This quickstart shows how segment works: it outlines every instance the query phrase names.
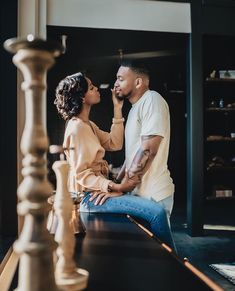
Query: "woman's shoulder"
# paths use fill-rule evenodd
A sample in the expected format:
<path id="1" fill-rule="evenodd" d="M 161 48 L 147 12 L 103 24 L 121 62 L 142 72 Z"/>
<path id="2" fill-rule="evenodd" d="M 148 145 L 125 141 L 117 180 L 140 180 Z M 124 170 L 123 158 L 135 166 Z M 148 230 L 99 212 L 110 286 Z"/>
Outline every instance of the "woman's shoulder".
<path id="1" fill-rule="evenodd" d="M 72 118 L 72 120 L 71 118 L 67 124 L 66 131 L 70 133 L 74 133 L 73 132 L 77 133 L 79 130 L 79 132 L 85 130 L 86 126 L 84 122 L 81 120 L 77 118 Z"/>
<path id="2" fill-rule="evenodd" d="M 91 121 L 90 120 L 90 124 L 94 127 L 98 129 L 100 128 L 96 125 L 96 123 L 92 121 Z"/>

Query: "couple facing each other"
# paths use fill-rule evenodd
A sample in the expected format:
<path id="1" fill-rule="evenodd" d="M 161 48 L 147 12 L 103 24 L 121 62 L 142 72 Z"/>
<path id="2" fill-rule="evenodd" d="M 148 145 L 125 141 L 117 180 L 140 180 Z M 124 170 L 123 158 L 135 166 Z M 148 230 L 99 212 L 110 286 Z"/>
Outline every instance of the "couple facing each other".
<path id="1" fill-rule="evenodd" d="M 66 77 L 57 85 L 55 104 L 59 114 L 67 122 L 64 137 L 63 147 L 67 149 L 72 148 L 74 150 L 64 150 L 70 167 L 68 186 L 71 193 L 83 192 L 85 194 L 80 205 L 80 212 L 115 213 L 128 214 L 148 222 L 152 232 L 161 240 L 175 250 L 174 242 L 171 233 L 169 220 L 173 205 L 174 185 L 167 166 L 170 136 L 170 119 L 168 105 L 161 95 L 149 89 L 149 72 L 145 67 L 132 61 L 126 61 L 121 64 L 117 73 L 117 78 L 112 91 L 112 96 L 114 115 L 110 132 L 103 131 L 93 122 L 89 120 L 90 111 L 92 106 L 100 102 L 100 94 L 97 87 L 93 84 L 91 80 L 82 73 L 78 73 Z M 124 136 L 124 119 L 122 115 L 123 99 L 128 99 L 132 106 L 125 127 L 125 161 L 115 181 L 110 180 L 108 164 L 104 159 L 105 151 L 113 151 L 122 149 Z"/>

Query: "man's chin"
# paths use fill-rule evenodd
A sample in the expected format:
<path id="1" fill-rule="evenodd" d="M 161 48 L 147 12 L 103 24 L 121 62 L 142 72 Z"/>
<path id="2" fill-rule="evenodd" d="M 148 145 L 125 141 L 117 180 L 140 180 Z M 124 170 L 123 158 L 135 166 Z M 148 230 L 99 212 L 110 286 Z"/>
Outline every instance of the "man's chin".
<path id="1" fill-rule="evenodd" d="M 117 98 L 118 100 L 122 101 L 126 98 L 123 96 L 117 96 Z"/>

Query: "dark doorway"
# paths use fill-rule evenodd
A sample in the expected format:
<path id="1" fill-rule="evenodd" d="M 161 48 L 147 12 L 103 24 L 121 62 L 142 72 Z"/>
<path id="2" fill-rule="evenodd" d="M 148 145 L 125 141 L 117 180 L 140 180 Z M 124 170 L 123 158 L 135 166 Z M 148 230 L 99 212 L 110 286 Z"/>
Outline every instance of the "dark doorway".
<path id="1" fill-rule="evenodd" d="M 72 74 L 78 71 L 85 70 L 96 85 L 100 87 L 102 99 L 99 105 L 97 105 L 92 113 L 91 119 L 101 128 L 105 130 L 109 130 L 111 124 L 112 114 L 112 105 L 110 88 L 112 88 L 121 56 L 128 58 L 130 56 L 143 59 L 150 70 L 151 78 L 151 89 L 158 91 L 167 101 L 170 109 L 171 119 L 171 142 L 169 158 L 169 167 L 176 186 L 175 199 L 175 204 L 185 207 L 186 203 L 186 121 L 185 117 L 186 111 L 186 51 L 188 40 L 187 34 L 124 30 L 104 29 L 61 27 L 48 26 L 47 31 L 48 39 L 53 39 L 61 42 L 62 35 L 66 35 L 66 53 L 59 58 L 56 64 L 51 70 L 48 75 L 47 124 L 48 132 L 51 144 L 61 144 L 63 140 L 64 126 L 64 121 L 59 118 L 57 113 L 53 104 L 54 98 L 54 91 L 59 81 L 67 75 Z M 118 152 L 106 154 L 106 159 L 115 167 L 120 166 L 124 159 L 124 150 Z M 131 106 L 126 102 L 124 108 L 124 116 L 126 117 Z M 53 174 L 52 172 L 49 179 L 53 180 Z M 102 84 L 106 84 L 107 88 L 103 88 Z"/>

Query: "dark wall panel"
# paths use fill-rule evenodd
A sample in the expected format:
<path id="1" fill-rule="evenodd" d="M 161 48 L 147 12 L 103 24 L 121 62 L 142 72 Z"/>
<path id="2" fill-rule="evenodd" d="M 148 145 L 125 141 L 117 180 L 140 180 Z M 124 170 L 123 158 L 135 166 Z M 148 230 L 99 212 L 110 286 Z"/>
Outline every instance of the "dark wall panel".
<path id="1" fill-rule="evenodd" d="M 16 195 L 17 173 L 17 150 L 16 146 L 17 130 L 17 107 L 16 84 L 17 81 L 16 76 L 16 68 L 12 62 L 12 55 L 5 51 L 3 47 L 3 43 L 6 39 L 17 36 L 17 0 L 13 0 L 9 1 L 4 1 L 1 3 L 0 18 L 1 23 L 0 28 L 0 37 L 1 41 L 0 52 L 0 74 L 1 78 L 0 93 L 0 130 L 1 134 L 0 143 L 0 164 L 1 168 L 0 185 L 0 234 L 4 236 L 14 236 L 17 232 Z"/>
<path id="2" fill-rule="evenodd" d="M 187 202 L 187 218 L 190 235 L 200 235 L 203 228 L 203 217 L 204 211 L 203 204 L 203 189 L 204 185 L 203 166 L 204 156 L 203 113 L 204 109 L 203 96 L 203 64 L 206 68 L 207 59 L 203 59 L 202 39 L 204 35 L 215 35 L 220 36 L 231 35 L 235 35 L 235 2 L 232 0 L 191 0 L 191 14 L 192 32 L 190 42 L 188 95 L 188 113 L 187 136 L 188 140 L 187 149 L 187 181 L 188 185 Z M 218 47 L 224 45 L 218 36 L 218 44 L 211 48 L 210 54 L 214 55 L 216 51 L 220 54 Z"/>

